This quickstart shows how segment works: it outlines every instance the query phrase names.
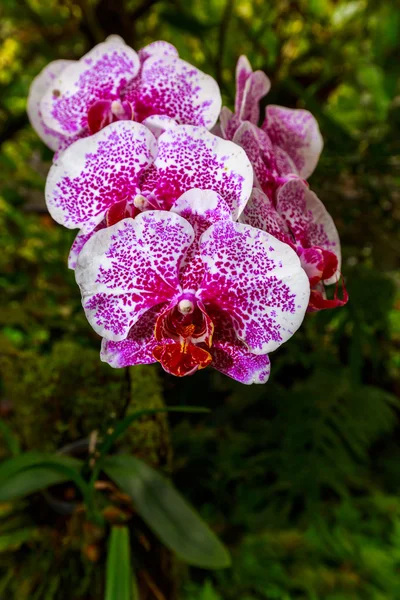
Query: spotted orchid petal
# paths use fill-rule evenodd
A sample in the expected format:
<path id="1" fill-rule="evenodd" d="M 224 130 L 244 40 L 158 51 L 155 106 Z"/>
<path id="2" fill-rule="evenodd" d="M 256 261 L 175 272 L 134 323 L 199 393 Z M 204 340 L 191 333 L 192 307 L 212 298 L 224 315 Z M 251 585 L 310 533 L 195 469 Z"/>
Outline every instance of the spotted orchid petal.
<path id="1" fill-rule="evenodd" d="M 249 121 L 257 125 L 260 116 L 259 103 L 262 98 L 269 92 L 271 86 L 271 82 L 265 73 L 259 70 L 254 72 L 246 56 L 241 56 L 238 61 L 236 69 L 236 85 L 235 112 L 241 121 Z"/>
<path id="2" fill-rule="evenodd" d="M 149 211 L 139 215 L 134 219 L 125 219 L 110 227 L 96 233 L 85 245 L 78 258 L 75 274 L 82 293 L 82 302 L 89 322 L 96 331 L 105 338 L 116 341 L 126 338 L 131 328 L 145 312 L 158 304 L 170 301 L 180 291 L 179 278 L 179 266 L 194 238 L 194 232 L 189 223 L 177 214 L 164 211 Z"/>
<path id="3" fill-rule="evenodd" d="M 190 223 L 194 230 L 196 243 L 192 245 L 180 267 L 180 278 L 183 289 L 197 289 L 204 276 L 204 266 L 198 251 L 198 243 L 202 234 L 214 223 L 225 220 L 230 221 L 232 220 L 231 210 L 225 200 L 215 192 L 211 190 L 204 190 L 194 189 L 186 192 L 176 200 L 171 209 L 171 211 L 181 215 Z"/>
<path id="4" fill-rule="evenodd" d="M 219 124 L 221 133 L 221 137 L 228 140 L 233 140 L 235 133 L 242 123 L 238 116 L 234 113 L 227 107 L 222 107 L 220 115 Z"/>
<path id="5" fill-rule="evenodd" d="M 214 136 L 203 127 L 179 126 L 162 134 L 158 141 L 158 155 L 151 170 L 147 173 L 142 183 L 142 193 L 146 196 L 146 191 L 153 194 L 164 201 L 165 208 L 169 208 L 181 194 L 193 188 L 210 189 L 218 193 L 229 205 L 234 219 L 240 215 L 251 193 L 253 182 L 253 173 L 251 165 L 243 149 L 233 143 Z"/>
<path id="6" fill-rule="evenodd" d="M 248 385 L 255 383 L 259 384 L 264 383 L 268 380 L 270 373 L 270 361 L 267 354 L 257 355 L 249 352 L 245 344 L 238 339 L 235 334 L 233 324 L 231 318 L 226 313 L 209 311 L 215 327 L 215 332 L 213 338 L 213 345 L 211 349 L 212 359 L 212 366 L 219 371 L 241 383 Z"/>
<path id="7" fill-rule="evenodd" d="M 285 183 L 278 192 L 277 197 L 276 208 L 280 215 L 285 220 L 296 239 L 303 248 L 317 247 L 334 254 L 337 260 L 337 271 L 323 282 L 328 285 L 337 281 L 340 276 L 341 260 L 340 239 L 332 218 L 327 211 L 324 205 L 302 180 L 292 179 Z M 305 265 L 312 261 L 315 265 L 316 257 L 307 256 Z"/>
<path id="8" fill-rule="evenodd" d="M 53 84 L 62 71 L 68 66 L 74 63 L 74 61 L 64 60 L 56 60 L 47 65 L 37 76 L 33 81 L 31 85 L 27 102 L 27 111 L 30 122 L 32 126 L 43 141 L 47 145 L 54 151 L 58 150 L 63 139 L 63 135 L 49 128 L 44 122 L 40 106 L 40 101 L 45 93 Z"/>
<path id="9" fill-rule="evenodd" d="M 174 119 L 165 115 L 153 115 L 147 118 L 141 123 L 150 129 L 156 139 L 158 139 L 164 132 L 177 127 L 178 125 Z"/>
<path id="10" fill-rule="evenodd" d="M 83 234 L 89 233 L 102 221 L 107 210 L 116 202 L 132 199 L 137 192 L 139 179 L 144 170 L 153 162 L 157 152 L 156 139 L 144 125 L 128 121 L 120 121 L 110 125 L 96 134 L 76 142 L 62 153 L 49 172 L 45 192 L 48 209 L 54 219 L 68 228 L 80 228 Z"/>
<path id="11" fill-rule="evenodd" d="M 140 63 L 137 53 L 118 38 L 113 35 L 109 40 L 96 46 L 88 53 L 79 60 L 69 65 L 57 76 L 44 94 L 40 104 L 40 108 L 45 124 L 51 129 L 68 137 L 80 132 L 87 127 L 87 114 L 94 101 L 103 100 L 119 100 L 121 93 L 129 82 L 139 73 Z"/>
<path id="12" fill-rule="evenodd" d="M 174 119 L 181 124 L 189 124 L 211 128 L 216 122 L 221 109 L 221 98 L 218 85 L 214 79 L 176 56 L 153 54 L 144 61 L 140 75 L 134 83 L 125 90 L 124 99 L 132 103 L 136 120 L 141 121 L 152 115 L 166 115 Z"/>
<path id="13" fill-rule="evenodd" d="M 126 339 L 119 341 L 113 341 L 103 338 L 101 348 L 101 352 L 100 356 L 102 361 L 107 363 L 114 368 L 120 368 L 138 364 L 149 364 L 157 362 L 153 355 L 154 348 L 159 345 L 159 341 L 154 337 L 154 331 L 157 319 L 159 315 L 164 309 L 167 304 L 161 304 L 154 307 L 144 313 L 131 329 Z"/>
<path id="14" fill-rule="evenodd" d="M 214 223 L 223 220 L 232 220 L 231 211 L 229 206 L 226 202 L 219 194 L 212 190 L 204 190 L 195 188 L 188 191 L 181 195 L 174 203 L 171 208 L 171 212 L 179 214 L 189 222 L 193 228 L 195 233 L 195 239 L 198 241 L 203 233 Z"/>
<path id="15" fill-rule="evenodd" d="M 151 43 L 142 48 L 139 52 L 140 61 L 144 62 L 148 58 L 155 55 L 159 56 L 170 57 L 178 57 L 179 55 L 178 50 L 171 44 L 165 41 L 160 40 Z"/>
<path id="16" fill-rule="evenodd" d="M 305 179 L 311 175 L 316 166 L 323 147 L 323 140 L 317 122 L 313 116 L 309 111 L 300 109 L 291 109 L 284 107 L 273 105 L 269 105 L 266 109 L 266 117 L 264 122 L 262 128 L 268 135 L 274 144 L 287 153 L 290 158 L 296 167 L 298 175 Z"/>
<path id="17" fill-rule="evenodd" d="M 79 231 L 75 238 L 70 250 L 68 258 L 68 267 L 73 271 L 76 267 L 78 257 L 80 253 L 85 245 L 97 231 L 106 227 L 105 221 L 103 221 L 97 225 L 93 231 L 87 234 L 83 233 Z"/>
<path id="18" fill-rule="evenodd" d="M 200 241 L 200 252 L 205 268 L 204 278 L 198 293 L 206 307 L 208 302 L 231 315 L 237 337 L 245 343 L 251 353 L 258 354 L 265 354 L 274 350 L 293 335 L 303 320 L 309 297 L 309 281 L 295 252 L 287 245 L 278 240 L 271 235 L 244 224 L 225 221 L 221 221 L 210 227 L 203 235 Z"/>
<path id="19" fill-rule="evenodd" d="M 233 138 L 233 142 L 241 146 L 245 151 L 253 167 L 255 177 L 259 186 L 267 193 L 272 194 L 276 186 L 275 182 L 279 175 L 277 167 L 275 150 L 267 134 L 249 122 L 243 122 L 237 130 Z"/>
<path id="20" fill-rule="evenodd" d="M 283 242 L 290 244 L 292 240 L 290 234 L 287 224 L 277 211 L 271 199 L 260 189 L 254 188 L 251 196 L 240 218 L 241 222 L 269 233 Z"/>

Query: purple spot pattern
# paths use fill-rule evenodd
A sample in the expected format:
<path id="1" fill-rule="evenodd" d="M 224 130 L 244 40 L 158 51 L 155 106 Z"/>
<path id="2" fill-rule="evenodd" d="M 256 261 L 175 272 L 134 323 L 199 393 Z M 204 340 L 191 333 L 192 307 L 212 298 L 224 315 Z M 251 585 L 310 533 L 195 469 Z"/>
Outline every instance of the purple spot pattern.
<path id="1" fill-rule="evenodd" d="M 73 61 L 63 60 L 56 60 L 47 65 L 32 82 L 29 92 L 27 104 L 27 113 L 32 126 L 45 144 L 55 151 L 59 149 L 63 141 L 64 136 L 49 128 L 44 121 L 40 106 L 40 102 L 47 89 L 52 85 L 54 81 L 60 74 Z"/>
<path id="2" fill-rule="evenodd" d="M 247 385 L 255 383 L 259 384 L 267 382 L 270 374 L 270 362 L 268 354 L 258 355 L 251 353 L 243 342 L 236 337 L 232 321 L 228 314 L 220 312 L 214 312 L 210 309 L 209 314 L 215 326 L 215 331 L 211 352 L 213 360 L 212 365 L 215 369 L 240 382 Z"/>
<path id="3" fill-rule="evenodd" d="M 85 246 L 79 256 L 76 271 L 76 279 L 81 288 L 84 308 L 89 322 L 99 334 L 115 341 L 124 339 L 132 326 L 136 323 L 143 313 L 158 304 L 172 300 L 181 291 L 179 280 L 179 267 L 194 238 L 193 230 L 189 223 L 176 214 L 162 211 L 147 211 L 134 219 L 126 219 L 94 235 Z"/>
<path id="4" fill-rule="evenodd" d="M 241 56 L 238 61 L 236 69 L 236 87 L 235 112 L 241 121 L 249 121 L 257 125 L 259 120 L 260 113 L 259 108 L 259 101 L 269 92 L 271 85 L 270 81 L 264 72 L 260 71 L 253 72 L 252 68 L 248 60 L 245 56 Z"/>
<path id="5" fill-rule="evenodd" d="M 271 234 L 290 245 L 297 253 L 301 261 L 302 266 L 311 281 L 321 277 L 326 265 L 323 251 L 329 251 L 336 256 L 338 263 L 337 273 L 323 283 L 328 284 L 336 282 L 340 275 L 341 257 L 339 236 L 332 219 L 322 203 L 303 181 L 298 179 L 292 179 L 284 184 L 278 191 L 276 201 L 276 208 L 270 198 L 260 190 L 254 189 L 251 197 L 241 217 L 241 221 Z"/>
<path id="6" fill-rule="evenodd" d="M 241 222 L 248 224 L 256 228 L 269 233 L 281 241 L 290 244 L 292 240 L 287 224 L 277 211 L 269 197 L 258 188 L 254 188 L 250 199 L 245 208 L 241 217 Z"/>
<path id="7" fill-rule="evenodd" d="M 46 201 L 50 213 L 56 221 L 70 228 L 81 228 L 83 233 L 89 233 L 100 222 L 111 205 L 122 200 L 133 198 L 138 191 L 140 175 L 153 161 L 157 151 L 156 141 L 149 130 L 141 124 L 125 121 L 120 121 L 110 125 L 93 136 L 78 141 L 61 154 L 58 161 L 51 168 L 46 185 Z"/>
<path id="8" fill-rule="evenodd" d="M 269 357 L 258 357 L 274 349 L 291 336 L 301 323 L 308 302 L 309 286 L 296 254 L 287 246 L 270 236 L 249 226 L 233 222 L 226 207 L 215 194 L 202 192 L 208 205 L 202 215 L 196 199 L 197 189 L 193 191 L 177 204 L 194 225 L 199 235 L 207 220 L 214 223 L 197 239 L 190 222 L 174 212 L 150 211 L 143 213 L 134 219 L 127 219 L 96 233 L 86 245 L 79 257 L 76 272 L 77 281 L 81 288 L 84 308 L 89 321 L 96 331 L 105 337 L 102 348 L 102 358 L 114 366 L 150 362 L 155 342 L 152 333 L 157 317 L 176 306 L 181 298 L 189 297 L 210 315 L 215 325 L 215 342 L 210 350 L 215 362 L 214 366 L 230 376 L 246 383 L 267 381 L 269 371 Z M 189 264 L 185 259 L 191 252 L 191 245 L 196 249 L 191 260 L 203 262 L 202 279 L 196 282 L 197 288 L 188 288 L 185 282 L 185 272 Z M 190 205 L 195 209 L 190 216 Z"/>
<path id="9" fill-rule="evenodd" d="M 189 249 L 184 261 L 182 262 L 180 270 L 180 277 L 182 288 L 195 291 L 199 286 L 204 276 L 204 266 L 198 251 L 198 245 L 201 235 L 213 224 L 219 221 L 228 221 L 232 219 L 230 209 L 226 202 L 217 193 L 210 190 L 206 190 L 192 189 L 182 195 L 172 206 L 171 211 L 179 214 L 189 222 L 194 230 L 195 242 Z"/>
<path id="10" fill-rule="evenodd" d="M 246 83 L 248 79 L 252 73 L 252 68 L 246 56 L 241 55 L 237 61 L 235 77 L 236 83 L 235 109 L 235 113 L 240 114 L 241 110 Z"/>
<path id="11" fill-rule="evenodd" d="M 137 76 L 140 66 L 139 58 L 135 51 L 122 43 L 107 42 L 97 46 L 79 61 L 67 67 L 63 71 L 53 85 L 46 91 L 41 102 L 41 110 L 49 127 L 67 136 L 75 134 L 87 126 L 87 114 L 91 104 L 97 100 L 114 100 L 119 99 L 127 83 Z M 58 94 L 53 94 L 55 85 Z"/>
<path id="12" fill-rule="evenodd" d="M 119 36 L 110 36 L 105 42 L 96 46 L 78 61 L 54 61 L 36 77 L 31 86 L 28 112 L 32 125 L 44 142 L 55 151 L 73 144 L 76 135 L 86 136 L 90 134 L 87 121 L 88 112 L 93 103 L 99 100 L 129 100 L 132 96 L 135 110 L 134 120 L 141 121 L 151 115 L 168 116 L 178 122 L 204 126 L 211 129 L 216 122 L 221 108 L 221 98 L 219 88 L 215 80 L 179 58 L 176 48 L 167 42 L 159 41 L 148 45 L 137 53 L 126 45 Z"/>
<path id="13" fill-rule="evenodd" d="M 179 57 L 178 51 L 173 45 L 164 41 L 160 40 L 151 43 L 146 46 L 139 51 L 139 57 L 142 63 L 148 58 L 155 55 L 167 57 Z"/>
<path id="14" fill-rule="evenodd" d="M 220 117 L 220 127 L 222 135 L 225 139 L 231 139 L 240 144 L 245 142 L 248 132 L 242 140 L 236 134 L 243 123 L 254 125 L 254 141 L 260 145 L 260 153 L 252 151 L 252 162 L 255 169 L 260 171 L 260 162 L 265 161 L 265 166 L 267 182 L 263 181 L 260 172 L 257 176 L 262 189 L 269 194 L 274 193 L 270 185 L 271 174 L 270 157 L 266 157 L 262 148 L 267 144 L 272 148 L 274 157 L 274 167 L 277 172 L 274 176 L 276 189 L 285 182 L 280 180 L 290 175 L 296 175 L 305 179 L 309 177 L 316 167 L 323 145 L 322 138 L 315 118 L 307 110 L 300 110 L 271 105 L 266 107 L 266 117 L 260 129 L 258 125 L 260 99 L 267 94 L 270 88 L 270 83 L 265 74 L 260 71 L 252 72 L 250 64 L 245 57 L 240 57 L 237 65 L 236 76 L 236 88 L 235 114 L 223 106 Z M 251 131 L 248 126 L 247 132 Z"/>
<path id="15" fill-rule="evenodd" d="M 303 178 L 307 179 L 313 172 L 318 162 L 319 157 L 323 147 L 323 141 L 316 121 L 312 114 L 308 111 L 300 109 L 291 109 L 279 106 L 269 105 L 266 109 L 266 117 L 262 127 L 264 131 L 268 134 L 273 143 L 287 153 L 289 157 L 293 162 L 299 175 Z"/>
<path id="16" fill-rule="evenodd" d="M 141 317 L 130 330 L 127 339 L 120 341 L 113 341 L 103 338 L 101 348 L 101 352 L 100 356 L 102 361 L 107 363 L 114 368 L 119 368 L 139 364 L 149 364 L 157 362 L 153 355 L 153 350 L 159 343 L 154 336 L 154 331 L 157 318 L 166 308 L 167 304 L 159 304 L 150 309 L 145 313 Z"/>
<path id="17" fill-rule="evenodd" d="M 161 135 L 158 141 L 158 154 L 153 166 L 146 174 L 142 181 L 141 189 L 143 194 L 149 193 L 153 194 L 163 202 L 162 207 L 166 209 L 170 207 L 176 199 L 191 188 L 210 189 L 218 193 L 231 207 L 234 220 L 240 215 L 250 195 L 253 181 L 252 167 L 243 149 L 232 143 L 212 135 L 205 128 L 189 126 L 179 126 L 174 129 L 167 131 Z"/>
<path id="18" fill-rule="evenodd" d="M 221 99 L 218 86 L 213 78 L 203 73 L 188 63 L 177 57 L 153 55 L 146 59 L 142 67 L 140 76 L 127 87 L 124 93 L 124 99 L 132 103 L 136 120 L 142 121 L 151 115 L 158 114 L 172 116 L 179 124 L 192 124 L 211 128 L 217 120 L 221 107 Z"/>
<path id="19" fill-rule="evenodd" d="M 78 257 L 80 253 L 85 245 L 94 234 L 102 229 L 106 228 L 106 223 L 103 219 L 89 234 L 85 234 L 79 231 L 75 238 L 70 250 L 68 258 L 68 267 L 73 271 L 76 267 Z"/>
<path id="20" fill-rule="evenodd" d="M 252 353 L 263 354 L 274 350 L 294 333 L 302 322 L 309 298 L 309 285 L 307 277 L 301 268 L 299 259 L 291 248 L 268 234 L 245 224 L 224 221 L 215 224 L 204 233 L 200 241 L 200 252 L 205 268 L 205 274 L 199 293 L 205 305 L 210 302 L 231 316 L 237 336 L 246 344 Z"/>
<path id="21" fill-rule="evenodd" d="M 323 204 L 311 190 L 300 180 L 293 179 L 284 184 L 277 194 L 277 211 L 286 222 L 295 237 L 297 243 L 306 248 L 319 247 L 334 253 L 340 261 L 340 243 L 338 233 L 331 217 L 325 208 Z"/>

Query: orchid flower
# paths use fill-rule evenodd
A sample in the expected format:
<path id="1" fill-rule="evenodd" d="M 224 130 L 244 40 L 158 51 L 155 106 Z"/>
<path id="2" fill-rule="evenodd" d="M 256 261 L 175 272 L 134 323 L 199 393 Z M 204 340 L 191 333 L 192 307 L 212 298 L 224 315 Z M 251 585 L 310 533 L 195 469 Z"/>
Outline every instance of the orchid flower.
<path id="1" fill-rule="evenodd" d="M 259 102 L 268 93 L 271 84 L 267 76 L 261 71 L 253 71 L 246 56 L 241 56 L 238 61 L 236 71 L 236 89 L 235 110 L 233 114 L 226 106 L 221 109 L 219 129 L 223 138 L 232 140 L 245 149 L 253 165 L 258 185 L 270 196 L 276 192 L 277 188 L 291 178 L 296 177 L 307 179 L 315 169 L 323 146 L 323 142 L 317 122 L 310 112 L 300 109 L 291 109 L 274 105 L 267 105 L 263 123 L 258 127 L 260 115 Z"/>
<path id="2" fill-rule="evenodd" d="M 332 308 L 346 304 L 348 298 L 347 291 L 343 287 L 343 299 L 338 298 L 336 290 L 334 299 L 327 299 L 324 286 L 339 282 L 341 275 L 341 253 L 339 236 L 333 221 L 323 204 L 301 179 L 293 179 L 288 181 L 277 191 L 275 204 L 264 192 L 254 187 L 252 195 L 241 217 L 242 222 L 267 232 L 291 246 L 298 254 L 301 264 L 309 279 L 311 291 L 308 309 L 311 312 L 327 308 Z"/>
<path id="3" fill-rule="evenodd" d="M 69 228 L 81 228 L 72 248 L 69 261 L 70 268 L 74 268 L 77 255 L 94 232 L 129 216 L 134 217 L 144 210 L 155 209 L 169 210 L 175 200 L 183 193 L 192 188 L 211 189 L 220 194 L 228 205 L 235 221 L 241 213 L 251 193 L 253 182 L 252 167 L 243 149 L 233 143 L 213 135 L 203 127 L 179 126 L 175 124 L 156 139 L 147 127 L 136 122 L 121 121 L 113 123 L 92 136 L 77 141 L 60 155 L 49 172 L 45 192 L 48 209 L 55 220 Z"/>
<path id="4" fill-rule="evenodd" d="M 50 63 L 36 78 L 32 83 L 28 100 L 28 114 L 32 125 L 44 142 L 54 151 L 62 150 L 78 139 L 95 133 L 112 122 L 123 120 L 132 120 L 151 124 L 154 116 L 168 116 L 180 124 L 191 124 L 211 129 L 217 120 L 221 106 L 220 92 L 215 80 L 181 59 L 176 48 L 167 42 L 157 41 L 145 47 L 137 53 L 118 36 L 110 36 L 105 42 L 97 45 L 78 61 L 66 61 L 60 60 Z"/>
<path id="5" fill-rule="evenodd" d="M 269 354 L 293 335 L 302 322 L 309 299 L 309 282 L 296 254 L 289 246 L 265 232 L 232 220 L 231 206 L 215 191 L 192 189 L 180 196 L 173 204 L 170 211 L 146 211 L 134 218 L 127 218 L 95 234 L 86 244 L 79 256 L 76 271 L 76 279 L 81 289 L 83 306 L 90 324 L 103 338 L 101 358 L 114 367 L 159 362 L 167 372 L 179 376 L 189 375 L 209 365 L 243 383 L 263 383 L 269 378 Z"/>

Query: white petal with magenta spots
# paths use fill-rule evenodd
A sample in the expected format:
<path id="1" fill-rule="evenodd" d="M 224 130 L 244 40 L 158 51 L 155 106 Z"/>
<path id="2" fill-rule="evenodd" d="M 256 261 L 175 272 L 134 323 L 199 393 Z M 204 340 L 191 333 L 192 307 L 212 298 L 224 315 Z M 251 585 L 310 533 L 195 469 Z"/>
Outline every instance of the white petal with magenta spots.
<path id="1" fill-rule="evenodd" d="M 268 134 L 274 144 L 278 146 L 286 152 L 295 165 L 299 175 L 306 179 L 311 175 L 316 166 L 323 147 L 323 141 L 317 121 L 309 111 L 301 109 L 291 109 L 284 107 L 273 105 L 269 105 L 266 109 L 266 117 L 262 127 Z"/>
<path id="2" fill-rule="evenodd" d="M 251 193 L 253 182 L 253 172 L 251 164 L 243 149 L 234 143 L 215 136 L 202 127 L 184 126 L 179 126 L 162 134 L 158 141 L 158 154 L 152 171 L 143 181 L 142 189 L 154 193 L 159 198 L 169 203 L 168 209 L 177 198 L 185 192 L 193 188 L 212 190 L 220 195 L 230 206 L 234 220 L 240 215 Z"/>
<path id="3" fill-rule="evenodd" d="M 221 97 L 218 85 L 214 79 L 176 56 L 162 56 L 155 54 L 144 61 L 140 77 L 126 94 L 126 99 L 132 102 L 136 118 L 141 121 L 153 114 L 169 116 L 181 124 L 188 124 L 202 126 L 211 129 L 216 122 L 221 109 Z"/>
<path id="4" fill-rule="evenodd" d="M 44 123 L 40 107 L 40 103 L 45 93 L 53 84 L 55 80 L 62 72 L 65 68 L 75 61 L 65 60 L 56 60 L 47 65 L 36 77 L 33 81 L 30 87 L 27 103 L 27 113 L 32 126 L 43 141 L 48 146 L 54 151 L 58 150 L 64 136 L 51 129 Z"/>
<path id="5" fill-rule="evenodd" d="M 291 337 L 302 323 L 307 306 L 310 292 L 308 279 L 300 264 L 299 258 L 289 246 L 264 232 L 244 224 L 224 221 L 216 223 L 205 232 L 200 241 L 200 250 L 205 269 L 205 275 L 198 294 L 207 308 L 207 304 L 211 303 L 231 316 L 237 336 L 243 341 L 253 354 L 265 354 L 274 350 Z"/>
<path id="6" fill-rule="evenodd" d="M 120 121 L 111 124 L 94 135 L 76 142 L 62 153 L 49 172 L 45 192 L 47 205 L 50 213 L 56 221 L 71 229 L 76 228 L 82 229 L 82 233 L 90 233 L 103 218 L 108 208 L 118 201 L 133 198 L 137 192 L 139 178 L 142 173 L 153 161 L 157 153 L 156 140 L 149 130 L 143 125 L 129 121 Z"/>
<path id="7" fill-rule="evenodd" d="M 109 41 L 99 44 L 79 60 L 65 68 L 45 93 L 40 104 L 40 108 L 45 124 L 52 129 L 67 136 L 72 136 L 87 126 L 87 116 L 90 106 L 97 100 L 118 100 L 126 85 L 138 74 L 140 66 L 139 58 L 136 52 L 118 39 L 111 38 Z"/>
<path id="8" fill-rule="evenodd" d="M 83 306 L 88 320 L 97 333 L 110 340 L 117 341 L 125 339 L 131 328 L 145 312 L 158 304 L 171 300 L 180 291 L 179 278 L 179 266 L 194 238 L 193 229 L 187 221 L 174 213 L 162 211 L 149 211 L 139 215 L 134 219 L 125 219 L 113 226 L 97 232 L 85 245 L 78 258 L 75 274 L 77 282 L 81 289 Z"/>

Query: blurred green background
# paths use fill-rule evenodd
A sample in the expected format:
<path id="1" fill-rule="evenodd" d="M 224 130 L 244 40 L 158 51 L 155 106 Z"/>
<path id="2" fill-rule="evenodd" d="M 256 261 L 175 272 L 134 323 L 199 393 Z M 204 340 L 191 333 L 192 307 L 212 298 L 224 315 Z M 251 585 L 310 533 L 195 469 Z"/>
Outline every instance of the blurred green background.
<path id="1" fill-rule="evenodd" d="M 397 600 L 400 596 L 400 195 L 398 185 L 400 178 L 400 6 L 392 0 L 275 0 L 176 0 L 171 2 L 152 0 L 0 0 L 0 212 L 2 239 L 0 262 L 1 311 L 0 360 L 1 384 L 0 417 L 12 427 L 25 449 L 53 450 L 96 431 L 104 431 L 112 420 L 135 407 L 166 403 L 206 405 L 213 410 L 207 417 L 171 417 L 170 437 L 161 435 L 168 449 L 160 450 L 160 421 L 154 420 L 133 431 L 129 444 L 137 454 L 171 471 L 176 484 L 232 550 L 233 568 L 213 574 L 199 570 L 180 572 L 179 600 Z M 129 391 L 126 374 L 99 363 L 99 340 L 85 320 L 73 274 L 65 264 L 74 233 L 55 224 L 46 213 L 42 192 L 52 156 L 30 127 L 24 110 L 31 80 L 50 61 L 59 58 L 76 59 L 113 32 L 137 49 L 158 38 L 174 43 L 181 56 L 218 79 L 226 106 L 233 107 L 235 62 L 240 54 L 247 54 L 254 68 L 264 69 L 273 82 L 267 102 L 311 110 L 319 122 L 326 146 L 310 183 L 333 216 L 343 242 L 343 272 L 351 299 L 346 307 L 307 316 L 301 331 L 271 357 L 273 375 L 266 386 L 245 387 L 208 369 L 183 380 L 173 379 L 155 366 L 131 369 Z M 98 600 L 102 597 L 103 547 L 38 505 L 40 498 L 13 506 L 0 506 L 0 597 L 22 600 Z M 28 529 L 32 534 L 7 541 L 7 532 Z M 169 598 L 153 588 L 145 599 Z M 7 455 L 0 441 L 0 456 Z"/>

